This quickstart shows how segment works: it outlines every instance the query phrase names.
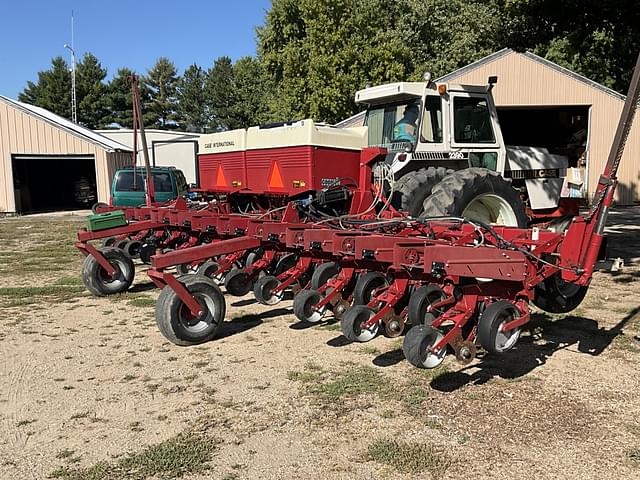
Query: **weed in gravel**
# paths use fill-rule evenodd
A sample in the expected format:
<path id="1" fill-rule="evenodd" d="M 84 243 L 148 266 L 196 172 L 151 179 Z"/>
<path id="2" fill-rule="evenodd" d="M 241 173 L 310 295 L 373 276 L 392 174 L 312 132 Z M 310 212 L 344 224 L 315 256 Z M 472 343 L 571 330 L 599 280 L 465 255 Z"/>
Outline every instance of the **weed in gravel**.
<path id="1" fill-rule="evenodd" d="M 314 365 L 305 365 L 305 369 L 301 372 L 288 372 L 288 378 L 305 384 L 308 393 L 312 395 L 320 404 L 327 406 L 341 403 L 346 399 L 365 394 L 383 394 L 387 392 L 388 382 L 378 371 L 371 367 L 348 363 L 342 371 L 327 372 Z"/>
<path id="2" fill-rule="evenodd" d="M 144 296 L 140 296 L 142 297 L 137 297 L 130 300 L 129 300 L 128 304 L 131 306 L 136 307 L 155 307 L 156 301 L 152 298 Z"/>
<path id="3" fill-rule="evenodd" d="M 202 473 L 208 469 L 207 463 L 217 446 L 215 441 L 198 432 L 188 430 L 158 444 L 148 447 L 137 453 L 129 454 L 114 462 L 103 461 L 87 468 L 79 468 L 61 467 L 50 474 L 50 478 L 57 478 L 65 480 L 143 480 L 151 477 L 165 479 L 178 478 L 188 474 Z"/>
<path id="4" fill-rule="evenodd" d="M 55 458 L 62 459 L 64 459 L 72 457 L 76 450 L 65 448 L 61 450 L 55 455 Z"/>
<path id="5" fill-rule="evenodd" d="M 640 448 L 637 448 L 630 450 L 627 452 L 627 456 L 636 466 L 640 466 Z"/>
<path id="6" fill-rule="evenodd" d="M 16 427 L 20 427 L 28 425 L 33 423 L 37 421 L 34 419 L 25 420 L 27 419 L 19 421 L 16 423 Z"/>
<path id="7" fill-rule="evenodd" d="M 61 303 L 84 293 L 84 288 L 79 286 L 71 285 L 49 285 L 47 286 L 9 287 L 4 287 L 0 288 L 0 298 L 5 307 L 11 307 L 29 305 L 46 299 L 49 303 Z"/>
<path id="8" fill-rule="evenodd" d="M 418 474 L 426 471 L 430 473 L 433 478 L 440 477 L 445 473 L 451 462 L 447 455 L 442 451 L 429 444 L 403 442 L 392 439 L 380 439 L 369 445 L 367 453 L 369 459 L 384 464 L 389 465 L 401 472 Z"/>

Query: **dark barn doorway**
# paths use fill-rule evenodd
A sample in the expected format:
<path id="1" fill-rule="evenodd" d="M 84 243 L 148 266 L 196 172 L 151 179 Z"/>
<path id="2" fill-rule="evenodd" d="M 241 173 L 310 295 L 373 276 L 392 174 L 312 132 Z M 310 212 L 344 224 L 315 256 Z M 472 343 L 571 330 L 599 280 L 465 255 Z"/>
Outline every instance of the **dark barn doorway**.
<path id="1" fill-rule="evenodd" d="M 94 156 L 46 155 L 41 156 L 13 155 L 12 162 L 16 208 L 16 213 L 22 214 L 82 209 L 89 208 L 97 201 L 95 161 Z"/>

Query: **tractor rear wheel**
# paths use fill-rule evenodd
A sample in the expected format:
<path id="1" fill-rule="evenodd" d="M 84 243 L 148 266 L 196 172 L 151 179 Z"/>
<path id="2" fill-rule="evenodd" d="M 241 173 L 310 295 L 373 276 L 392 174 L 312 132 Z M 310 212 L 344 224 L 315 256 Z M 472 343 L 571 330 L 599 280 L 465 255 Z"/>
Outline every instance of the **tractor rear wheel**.
<path id="1" fill-rule="evenodd" d="M 420 216 L 423 212 L 423 204 L 425 200 L 431 193 L 434 186 L 440 182 L 445 176 L 454 171 L 443 167 L 429 167 L 414 171 L 408 172 L 401 177 L 396 183 L 392 200 L 393 207 L 397 209 L 405 212 L 414 217 Z"/>
<path id="2" fill-rule="evenodd" d="M 97 296 L 105 296 L 123 292 L 127 290 L 133 281 L 135 271 L 133 263 L 129 257 L 120 249 L 111 247 L 101 248 L 101 253 L 105 258 L 116 270 L 115 276 L 110 277 L 98 262 L 94 256 L 88 255 L 84 261 L 82 271 L 82 279 L 85 286 L 91 293 Z"/>
<path id="3" fill-rule="evenodd" d="M 457 171 L 448 175 L 434 187 L 432 193 L 424 202 L 424 215 L 431 217 L 447 216 L 462 217 L 484 223 L 524 228 L 529 224 L 524 205 L 517 190 L 512 187 L 510 182 L 497 173 L 487 169 L 474 167 Z"/>
<path id="4" fill-rule="evenodd" d="M 226 307 L 224 297 L 217 285 L 211 280 L 199 275 L 188 275 L 179 278 L 188 291 L 202 305 L 204 313 L 201 317 L 195 317 L 171 287 L 165 286 L 159 296 L 156 306 L 156 323 L 161 333 L 174 344 L 183 346 L 198 344 L 211 340 L 217 333 L 224 320 Z"/>

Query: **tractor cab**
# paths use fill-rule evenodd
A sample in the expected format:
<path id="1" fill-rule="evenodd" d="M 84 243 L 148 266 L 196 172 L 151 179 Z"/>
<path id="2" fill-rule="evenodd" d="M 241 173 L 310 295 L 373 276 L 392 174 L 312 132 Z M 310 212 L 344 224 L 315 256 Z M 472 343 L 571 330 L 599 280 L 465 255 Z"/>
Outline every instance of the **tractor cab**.
<path id="1" fill-rule="evenodd" d="M 423 203 L 440 180 L 453 171 L 460 172 L 467 169 L 479 169 L 497 174 L 522 194 L 531 217 L 535 216 L 535 211 L 547 211 L 559 208 L 568 162 L 567 156 L 551 154 L 547 148 L 526 146 L 505 146 L 492 93 L 493 84 L 497 83 L 497 77 L 490 77 L 487 85 L 462 85 L 432 82 L 428 73 L 424 82 L 397 82 L 363 89 L 356 93 L 355 102 L 366 107 L 365 124 L 368 128 L 368 146 L 381 146 L 388 150 L 386 162 L 390 167 L 402 199 L 397 205 L 413 214 L 424 212 Z"/>
<path id="2" fill-rule="evenodd" d="M 503 172 L 505 162 L 505 150 L 494 104 L 489 88 L 484 86 L 437 84 L 430 82 L 400 82 L 363 89 L 356 93 L 356 102 L 367 106 L 365 123 L 368 128 L 369 146 L 381 146 L 387 148 L 391 154 L 389 160 L 396 176 L 407 170 L 412 159 L 427 161 L 429 165 L 457 169 L 473 166 L 487 168 L 494 171 Z"/>

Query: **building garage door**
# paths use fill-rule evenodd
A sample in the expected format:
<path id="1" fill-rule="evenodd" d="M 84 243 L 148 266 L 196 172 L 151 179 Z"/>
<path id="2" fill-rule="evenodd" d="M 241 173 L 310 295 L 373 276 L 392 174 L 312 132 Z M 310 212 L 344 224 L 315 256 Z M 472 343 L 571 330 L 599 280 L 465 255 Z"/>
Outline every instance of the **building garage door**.
<path id="1" fill-rule="evenodd" d="M 585 153 L 587 145 L 589 126 L 589 114 L 590 106 L 565 106 L 555 107 L 533 106 L 531 107 L 497 107 L 498 114 L 505 144 L 509 145 L 545 147 L 552 153 L 569 156 L 569 167 L 586 167 L 586 158 Z"/>
<path id="2" fill-rule="evenodd" d="M 16 212 L 21 214 L 90 208 L 96 201 L 96 176 L 94 156 L 52 155 L 29 156 L 25 155 L 13 155 L 12 162 L 16 208 Z"/>

